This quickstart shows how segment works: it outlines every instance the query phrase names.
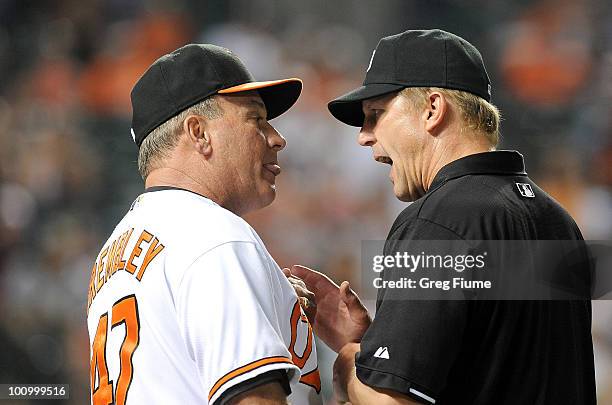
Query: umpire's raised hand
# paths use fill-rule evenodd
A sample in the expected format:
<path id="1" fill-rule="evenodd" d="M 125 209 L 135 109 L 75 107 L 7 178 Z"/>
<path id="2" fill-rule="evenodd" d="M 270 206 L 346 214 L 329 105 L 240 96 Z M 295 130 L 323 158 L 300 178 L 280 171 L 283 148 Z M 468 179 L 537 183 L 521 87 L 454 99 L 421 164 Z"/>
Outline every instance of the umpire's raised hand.
<path id="1" fill-rule="evenodd" d="M 293 265 L 288 275 L 285 269 L 285 274 L 289 277 L 302 279 L 308 291 L 314 293 L 314 300 L 316 305 L 305 309 L 316 335 L 321 339 L 333 350 L 338 353 L 346 343 L 358 343 L 371 323 L 371 318 L 367 310 L 357 295 L 350 287 L 346 280 L 339 286 L 324 274 L 301 265 Z"/>

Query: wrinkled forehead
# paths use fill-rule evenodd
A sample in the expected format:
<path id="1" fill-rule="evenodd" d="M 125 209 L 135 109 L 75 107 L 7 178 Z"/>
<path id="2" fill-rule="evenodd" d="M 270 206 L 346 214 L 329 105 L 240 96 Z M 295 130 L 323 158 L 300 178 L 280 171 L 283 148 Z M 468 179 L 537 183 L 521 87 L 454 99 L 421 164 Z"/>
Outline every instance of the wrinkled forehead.
<path id="1" fill-rule="evenodd" d="M 246 92 L 241 92 L 229 94 L 218 95 L 223 101 L 232 105 L 240 109 L 255 110 L 262 113 L 265 117 L 266 112 L 266 108 L 264 103 L 262 99 L 257 91 L 244 91 Z"/>

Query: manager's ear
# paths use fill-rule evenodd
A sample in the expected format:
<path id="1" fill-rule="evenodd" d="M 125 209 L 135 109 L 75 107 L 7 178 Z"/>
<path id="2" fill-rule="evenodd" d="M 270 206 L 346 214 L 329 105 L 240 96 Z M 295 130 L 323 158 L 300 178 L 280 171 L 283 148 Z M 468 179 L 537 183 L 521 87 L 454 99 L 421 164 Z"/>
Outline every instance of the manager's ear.
<path id="1" fill-rule="evenodd" d="M 448 103 L 445 96 L 441 92 L 433 91 L 427 97 L 427 105 L 424 112 L 425 128 L 429 133 L 437 133 L 443 126 L 443 124 L 447 118 L 448 110 Z"/>
<path id="2" fill-rule="evenodd" d="M 187 135 L 189 142 L 195 149 L 199 153 L 207 157 L 212 153 L 211 137 L 207 131 L 206 125 L 207 123 L 203 117 L 196 115 L 188 115 L 183 123 L 183 130 Z"/>

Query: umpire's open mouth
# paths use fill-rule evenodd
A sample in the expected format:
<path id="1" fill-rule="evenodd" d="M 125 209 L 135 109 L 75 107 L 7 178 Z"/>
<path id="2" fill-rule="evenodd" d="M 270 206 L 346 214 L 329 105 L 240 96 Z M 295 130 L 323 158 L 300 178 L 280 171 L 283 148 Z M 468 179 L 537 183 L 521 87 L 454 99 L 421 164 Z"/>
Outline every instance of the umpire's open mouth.
<path id="1" fill-rule="evenodd" d="M 387 156 L 375 156 L 374 159 L 375 160 L 378 162 L 386 164 L 392 165 L 393 163 L 392 159 Z"/>

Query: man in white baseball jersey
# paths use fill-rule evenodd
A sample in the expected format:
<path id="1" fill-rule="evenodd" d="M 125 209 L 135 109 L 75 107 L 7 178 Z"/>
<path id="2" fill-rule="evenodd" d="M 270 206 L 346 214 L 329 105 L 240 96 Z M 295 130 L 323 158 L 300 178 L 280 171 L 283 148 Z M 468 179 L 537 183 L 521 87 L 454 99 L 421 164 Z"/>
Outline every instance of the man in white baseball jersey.
<path id="1" fill-rule="evenodd" d="M 286 404 L 288 399 L 295 405 L 320 403 L 320 381 L 312 329 L 299 304 L 295 291 L 254 231 L 240 216 L 268 205 L 275 199 L 275 178 L 280 172 L 276 154 L 285 147 L 286 141 L 267 121 L 287 111 L 298 98 L 303 84 L 298 78 L 256 83 L 241 61 L 227 49 L 211 45 L 189 44 L 155 61 L 132 89 L 132 136 L 139 149 L 138 166 L 147 188 L 131 206 L 97 256 L 91 272 L 87 310 L 91 350 L 91 404 Z"/>

